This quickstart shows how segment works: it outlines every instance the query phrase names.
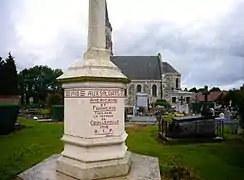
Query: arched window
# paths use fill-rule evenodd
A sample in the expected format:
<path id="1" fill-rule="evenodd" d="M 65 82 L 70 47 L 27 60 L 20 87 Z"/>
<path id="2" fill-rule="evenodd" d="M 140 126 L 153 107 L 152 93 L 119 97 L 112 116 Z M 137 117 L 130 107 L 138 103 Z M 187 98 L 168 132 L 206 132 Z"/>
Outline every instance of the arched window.
<path id="1" fill-rule="evenodd" d="M 141 86 L 139 83 L 137 86 L 137 92 L 141 92 L 142 87 Z"/>
<path id="2" fill-rule="evenodd" d="M 125 98 L 127 95 L 127 88 L 125 88 L 124 92 Z"/>
<path id="3" fill-rule="evenodd" d="M 153 97 L 157 97 L 157 87 L 158 86 L 154 85 L 152 87 L 152 95 Z"/>
<path id="4" fill-rule="evenodd" d="M 176 78 L 176 89 L 179 89 L 179 80 L 180 79 Z"/>

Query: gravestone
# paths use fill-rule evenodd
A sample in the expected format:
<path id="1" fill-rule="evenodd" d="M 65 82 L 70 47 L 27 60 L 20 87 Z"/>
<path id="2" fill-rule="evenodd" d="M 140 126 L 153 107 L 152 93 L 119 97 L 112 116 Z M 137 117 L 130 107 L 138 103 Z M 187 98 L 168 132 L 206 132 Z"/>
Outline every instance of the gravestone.
<path id="1" fill-rule="evenodd" d="M 124 114 L 125 99 L 124 94 L 124 90 L 129 80 L 110 60 L 110 52 L 106 49 L 105 28 L 106 0 L 89 0 L 89 20 L 88 43 L 87 51 L 84 54 L 83 61 L 79 61 L 75 63 L 62 75 L 57 79 L 63 84 L 64 92 L 64 133 L 62 140 L 64 143 L 64 149 L 61 155 L 52 157 L 34 167 L 19 175 L 19 178 L 26 180 L 30 179 L 35 180 L 82 180 L 103 179 L 118 180 L 122 179 L 135 180 L 143 179 L 160 180 L 160 174 L 159 170 L 158 159 L 156 158 L 134 154 L 128 151 L 125 143 L 127 136 L 125 129 Z"/>
<path id="2" fill-rule="evenodd" d="M 136 94 L 136 108 L 137 112 L 141 113 L 141 115 L 145 115 L 148 111 L 148 107 L 149 103 L 148 104 L 149 100 L 148 102 L 149 98 L 148 100 L 148 94 L 144 92 L 139 92 L 137 93 Z"/>
<path id="3" fill-rule="evenodd" d="M 189 114 L 189 109 L 188 104 L 184 104 L 186 105 L 176 105 L 175 111 L 176 110 L 178 112 Z"/>
<path id="4" fill-rule="evenodd" d="M 174 126 L 171 130 L 170 135 L 170 137 L 175 138 L 212 138 L 216 136 L 215 131 L 216 127 L 215 125 L 216 123 L 214 117 L 210 118 L 205 118 L 201 116 L 187 116 L 185 117 L 177 117 L 173 118 L 173 122 Z"/>
<path id="5" fill-rule="evenodd" d="M 184 99 L 182 95 L 180 99 L 179 97 L 180 105 L 184 105 L 183 104 Z"/>
<path id="6" fill-rule="evenodd" d="M 148 107 L 148 94 L 147 93 L 139 92 L 136 94 L 136 103 L 137 107 Z"/>
<path id="7" fill-rule="evenodd" d="M 202 93 L 204 96 L 204 101 L 207 102 L 208 102 L 208 95 L 210 95 L 210 92 L 208 90 L 208 86 L 206 86 L 205 85 L 204 90 Z"/>

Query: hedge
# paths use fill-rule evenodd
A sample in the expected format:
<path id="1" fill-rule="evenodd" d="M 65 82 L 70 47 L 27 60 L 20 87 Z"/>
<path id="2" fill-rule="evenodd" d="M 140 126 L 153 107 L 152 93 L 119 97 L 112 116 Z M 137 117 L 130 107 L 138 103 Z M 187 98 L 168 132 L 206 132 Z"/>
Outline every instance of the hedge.
<path id="1" fill-rule="evenodd" d="M 1 135 L 5 135 L 10 133 L 14 130 L 16 121 L 17 121 L 19 111 L 19 107 L 18 105 L 4 104 L 0 104 L 0 133 Z"/>
<path id="2" fill-rule="evenodd" d="M 195 102 L 190 104 L 190 109 L 191 109 L 193 113 L 198 114 L 202 113 L 201 112 L 201 109 L 203 105 L 207 105 L 211 108 L 214 108 L 214 102 Z"/>

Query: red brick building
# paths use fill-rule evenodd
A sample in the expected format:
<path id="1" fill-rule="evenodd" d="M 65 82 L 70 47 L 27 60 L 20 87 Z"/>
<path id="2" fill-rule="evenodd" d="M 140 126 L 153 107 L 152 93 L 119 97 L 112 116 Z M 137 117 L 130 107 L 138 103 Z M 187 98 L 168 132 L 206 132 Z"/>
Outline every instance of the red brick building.
<path id="1" fill-rule="evenodd" d="M 212 91 L 214 92 L 209 92 L 208 99 L 208 101 L 215 102 L 217 102 L 221 100 L 227 93 L 227 91 Z M 205 100 L 205 95 L 203 95 L 200 91 L 199 93 L 195 93 L 195 102 L 204 102 Z"/>

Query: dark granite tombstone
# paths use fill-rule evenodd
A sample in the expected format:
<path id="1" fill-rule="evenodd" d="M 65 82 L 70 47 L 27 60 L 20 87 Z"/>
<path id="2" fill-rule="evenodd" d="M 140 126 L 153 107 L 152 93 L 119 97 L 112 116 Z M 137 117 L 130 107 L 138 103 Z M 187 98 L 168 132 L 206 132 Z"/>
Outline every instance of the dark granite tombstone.
<path id="1" fill-rule="evenodd" d="M 173 118 L 173 122 L 170 126 L 169 130 L 169 134 L 171 138 L 209 138 L 214 137 L 216 136 L 215 129 L 216 129 L 215 124 L 215 118 L 213 117 L 192 116 L 186 116 L 188 117 L 179 117 Z"/>

